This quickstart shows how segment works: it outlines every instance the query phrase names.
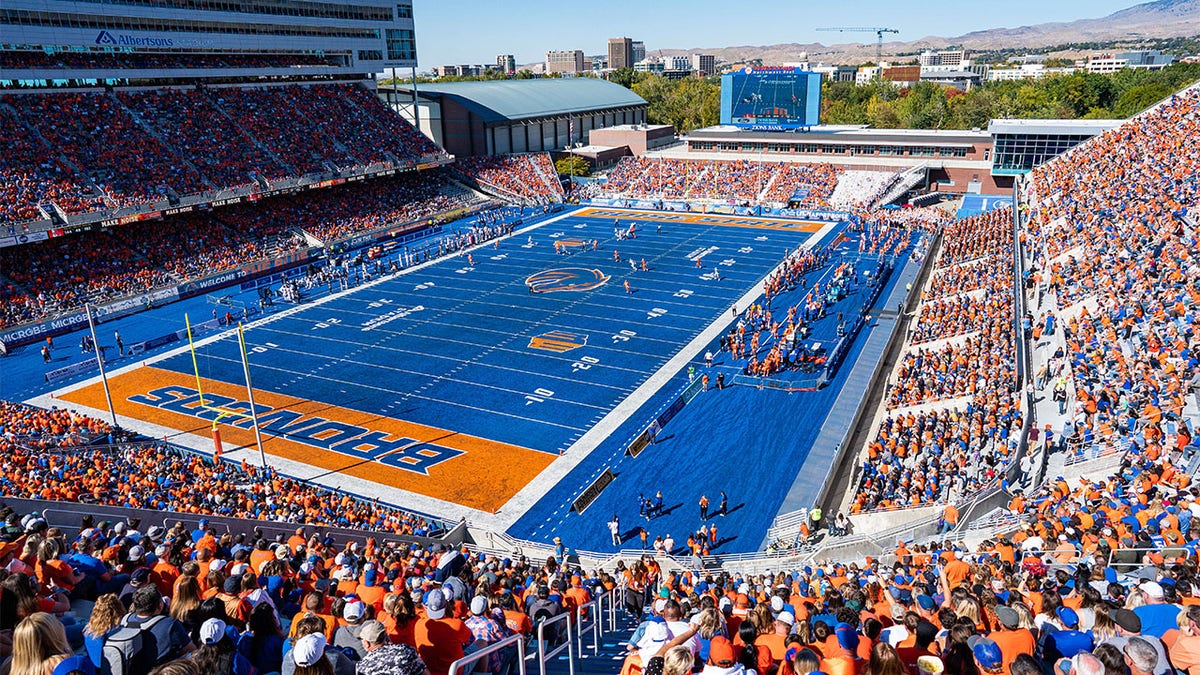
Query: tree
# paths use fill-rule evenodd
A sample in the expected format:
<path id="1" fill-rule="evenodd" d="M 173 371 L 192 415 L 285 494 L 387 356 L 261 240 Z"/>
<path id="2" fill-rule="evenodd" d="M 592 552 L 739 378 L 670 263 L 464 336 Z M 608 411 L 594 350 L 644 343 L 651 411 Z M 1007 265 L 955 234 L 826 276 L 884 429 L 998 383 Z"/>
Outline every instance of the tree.
<path id="1" fill-rule="evenodd" d="M 1116 116 L 1124 118 L 1135 115 L 1168 96 L 1173 92 L 1170 87 L 1160 83 L 1153 83 L 1132 87 L 1119 96 L 1113 110 Z"/>
<path id="2" fill-rule="evenodd" d="M 866 111 L 863 107 L 851 104 L 845 100 L 829 100 L 822 103 L 821 120 L 827 124 L 864 124 L 868 123 Z"/>
<path id="3" fill-rule="evenodd" d="M 631 89 L 636 79 L 636 74 L 631 67 L 625 67 L 614 70 L 609 76 L 609 80 L 625 87 Z"/>
<path id="4" fill-rule="evenodd" d="M 717 123 L 719 116 L 719 88 L 705 80 L 686 78 L 677 82 L 668 99 L 670 114 L 670 123 L 681 133 L 687 133 L 694 129 Z"/>
<path id="5" fill-rule="evenodd" d="M 673 123 L 669 121 L 672 116 L 668 108 L 668 99 L 674 87 L 674 83 L 661 76 L 651 75 L 631 86 L 633 92 L 648 102 L 647 118 L 654 123 Z"/>
<path id="6" fill-rule="evenodd" d="M 566 154 L 555 162 L 555 167 L 558 175 L 577 176 L 586 176 L 590 174 L 590 165 L 585 159 L 579 156 L 571 154 Z"/>
<path id="7" fill-rule="evenodd" d="M 884 100 L 878 96 L 874 96 L 867 104 L 866 113 L 868 120 L 872 127 L 879 129 L 883 129 L 896 128 L 900 126 L 900 117 L 893 102 Z"/>
<path id="8" fill-rule="evenodd" d="M 533 73 L 528 69 L 521 69 L 514 75 L 515 79 L 525 80 L 529 79 L 533 79 Z"/>
<path id="9" fill-rule="evenodd" d="M 939 129 L 943 128 L 947 115 L 948 107 L 945 94 L 946 88 L 929 82 L 917 82 L 898 103 L 897 108 L 902 127 L 920 129 Z"/>
<path id="10" fill-rule="evenodd" d="M 679 133 L 686 133 L 694 129 L 717 124 L 719 120 L 719 87 L 712 79 L 689 78 L 674 81 L 658 75 L 646 75 L 632 85 L 632 90 L 648 102 L 647 118 L 652 123 L 673 125 Z"/>

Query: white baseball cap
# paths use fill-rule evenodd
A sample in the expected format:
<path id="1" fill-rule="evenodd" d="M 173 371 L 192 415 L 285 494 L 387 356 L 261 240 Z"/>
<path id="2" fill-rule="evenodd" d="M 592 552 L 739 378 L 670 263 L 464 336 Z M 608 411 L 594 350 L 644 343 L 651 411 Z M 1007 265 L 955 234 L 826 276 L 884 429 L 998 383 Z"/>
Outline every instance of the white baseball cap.
<path id="1" fill-rule="evenodd" d="M 1164 598 L 1164 592 L 1163 588 L 1159 583 L 1152 581 L 1148 581 L 1140 584 L 1139 588 L 1149 597 L 1159 599 Z"/>
<path id="2" fill-rule="evenodd" d="M 321 632 L 307 635 L 299 639 L 294 646 L 291 652 L 296 665 L 307 667 L 313 666 L 324 656 L 327 640 Z"/>
<path id="3" fill-rule="evenodd" d="M 219 643 L 225 634 L 226 625 L 222 620 L 214 618 L 210 618 L 203 623 L 199 632 L 199 636 L 202 643 L 206 645 L 213 645 Z"/>

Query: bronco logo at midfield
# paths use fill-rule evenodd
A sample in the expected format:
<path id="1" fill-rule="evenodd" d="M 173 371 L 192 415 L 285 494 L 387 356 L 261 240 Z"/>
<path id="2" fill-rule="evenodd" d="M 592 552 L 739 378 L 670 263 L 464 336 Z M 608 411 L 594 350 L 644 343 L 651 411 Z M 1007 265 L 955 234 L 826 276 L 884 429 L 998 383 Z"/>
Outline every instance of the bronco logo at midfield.
<path id="1" fill-rule="evenodd" d="M 611 278 L 599 270 L 573 267 L 541 271 L 526 278 L 525 283 L 533 293 L 545 293 L 565 291 L 584 291 L 593 290 L 605 284 Z"/>
<path id="2" fill-rule="evenodd" d="M 528 348 L 559 353 L 563 353 L 586 345 L 589 335 L 560 330 L 554 330 L 535 336 L 531 337 Z"/>

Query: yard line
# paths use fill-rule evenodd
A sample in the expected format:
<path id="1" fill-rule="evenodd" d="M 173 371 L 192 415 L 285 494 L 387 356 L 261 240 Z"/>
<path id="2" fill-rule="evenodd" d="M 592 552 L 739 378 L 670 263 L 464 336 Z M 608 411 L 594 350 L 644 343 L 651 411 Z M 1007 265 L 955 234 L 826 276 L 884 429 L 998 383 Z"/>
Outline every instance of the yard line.
<path id="1" fill-rule="evenodd" d="M 611 315 L 596 315 L 573 309 L 570 305 L 578 303 L 572 303 L 555 311 L 551 315 L 567 313 L 572 316 L 609 322 L 616 318 Z M 467 311 L 461 308 L 449 310 L 439 308 L 427 307 L 442 314 L 452 312 L 456 315 L 461 315 L 493 318 L 498 315 L 494 312 Z M 588 303 L 589 307 L 599 309 L 610 309 L 618 311 L 628 311 L 632 309 L 629 304 L 604 304 L 593 301 Z M 484 308 L 491 307 L 499 309 L 536 310 L 527 306 L 496 303 L 479 303 Z M 505 320 L 526 322 L 537 324 L 545 323 L 547 314 L 537 318 L 505 315 Z M 655 304 L 671 303 L 681 307 L 697 309 L 707 309 L 706 304 L 688 303 L 680 303 L 667 299 L 653 300 Z M 688 314 L 676 314 L 675 316 L 695 321 L 709 321 L 709 316 Z M 711 308 L 715 310 L 728 302 L 728 298 L 711 298 L 720 301 Z M 378 315 L 350 310 L 338 310 L 358 315 L 374 317 Z M 639 283 L 635 284 L 631 283 L 635 289 L 653 290 L 651 286 Z M 664 287 L 663 293 L 671 293 L 670 289 L 680 290 L 677 284 L 671 284 Z M 414 314 L 411 318 L 414 322 L 428 323 L 438 319 L 416 319 Z M 432 296 L 430 299 L 454 301 L 455 298 Z M 530 294 L 524 293 L 512 297 L 528 298 Z M 711 283 L 701 280 L 696 285 Z M 613 298 L 626 298 L 622 295 Z M 692 294 L 689 299 L 698 297 Z"/>
<path id="2" fill-rule="evenodd" d="M 437 375 L 376 364 L 355 363 L 373 368 L 389 370 L 431 379 L 427 386 L 437 383 L 448 382 L 482 388 L 523 397 L 529 392 L 510 389 L 468 380 L 458 379 L 448 375 Z M 405 398 L 407 392 L 394 390 L 361 382 L 351 382 L 308 371 L 298 371 L 281 366 L 257 363 L 258 368 L 291 374 L 306 379 L 311 378 L 323 380 L 333 383 L 387 392 Z M 606 407 L 584 402 L 556 398 L 556 400 L 573 405 L 600 410 Z M 213 355 L 207 355 L 209 359 L 241 365 L 241 360 Z M 312 399 L 322 403 L 337 404 L 327 401 Z M 506 414 L 501 411 L 490 410 L 498 414 Z M 461 362 L 464 366 L 472 362 Z M 292 395 L 285 392 L 277 392 L 286 395 Z M 581 383 L 589 387 L 591 383 Z M 489 410 L 484 408 L 475 408 L 479 410 Z M 563 428 L 575 428 L 569 426 Z"/>
<path id="3" fill-rule="evenodd" d="M 417 318 L 423 315 L 416 313 L 403 318 L 411 324 L 433 324 L 458 328 L 475 329 L 474 325 L 457 323 L 446 319 L 447 315 L 462 315 L 489 318 L 494 318 L 499 315 L 494 312 L 468 312 L 460 308 L 425 307 L 435 314 L 426 318 Z M 529 318 L 505 315 L 504 319 L 508 321 L 541 324 L 547 323 L 548 318 L 562 314 L 595 320 L 601 322 L 611 322 L 619 319 L 611 315 L 596 315 L 582 313 L 567 306 L 538 318 Z M 339 308 L 332 311 L 354 316 L 378 318 L 379 314 Z M 623 311 L 634 310 L 627 304 L 610 305 L 602 305 L 593 302 L 588 304 L 602 309 L 607 308 Z M 677 317 L 694 321 L 708 321 L 710 317 L 676 313 Z M 478 303 L 499 309 L 526 309 L 518 306 L 499 304 L 490 305 Z M 323 323 L 326 319 L 292 317 L 302 321 L 308 321 L 314 324 Z M 507 334 L 507 331 L 480 327 L 478 330 Z M 673 301 L 662 299 L 651 302 L 660 305 L 665 303 L 678 304 Z M 373 332 L 388 331 L 382 327 L 372 328 Z M 667 326 L 672 329 L 690 331 L 688 328 Z M 694 304 L 678 303 L 681 307 L 694 307 Z M 402 306 L 390 305 L 397 309 Z"/>
<path id="4" fill-rule="evenodd" d="M 303 337 L 307 339 L 331 341 L 341 345 L 364 345 L 364 342 L 357 342 L 328 335 L 313 335 L 306 333 L 293 333 L 293 331 L 270 327 L 260 327 L 253 330 Z M 656 358 L 661 352 L 642 352 L 634 350 L 620 350 L 616 347 L 608 346 L 606 342 L 590 343 L 586 346 L 602 352 L 610 352 L 626 354 L 637 357 Z M 384 346 L 384 340 L 371 344 L 372 348 L 417 356 L 450 360 L 458 364 L 458 358 L 413 351 L 398 347 Z M 493 351 L 530 356 L 528 348 L 506 347 L 495 345 Z M 563 362 L 574 362 L 575 358 L 559 356 L 551 352 L 535 354 L 537 358 L 556 360 Z M 678 346 L 684 343 L 658 339 L 638 334 L 635 339 L 659 342 L 667 346 Z M 489 344 L 476 344 L 467 340 L 457 340 L 446 337 L 445 341 L 457 344 L 476 347 L 487 347 Z M 314 357 L 323 355 L 317 352 L 299 352 L 309 354 Z M 255 346 L 265 346 L 252 341 L 246 343 Z M 575 327 L 560 327 L 555 328 L 582 330 Z M 637 323 L 639 328 L 649 323 Z M 619 343 L 628 345 L 632 340 Z M 398 334 L 388 336 L 388 340 Z M 518 372 L 527 372 L 518 370 L 513 369 Z M 643 372 L 638 368 L 636 372 Z"/>
<path id="5" fill-rule="evenodd" d="M 416 398 L 424 400 L 472 410 L 484 413 L 497 415 L 530 422 L 537 424 L 559 428 L 582 433 L 586 431 L 586 428 L 578 427 L 572 425 L 562 424 L 541 419 L 527 417 L 511 413 L 471 405 L 456 401 L 450 401 L 426 396 L 419 394 L 413 394 L 407 398 Z M 533 448 L 529 448 L 538 452 L 549 452 Z"/>
<path id="6" fill-rule="evenodd" d="M 359 345 L 363 348 L 351 353 L 357 353 L 370 349 L 406 354 L 416 357 L 450 361 L 456 365 L 470 364 L 486 368 L 527 376 L 560 380 L 574 384 L 581 384 L 620 391 L 628 391 L 629 387 L 624 387 L 593 382 L 582 383 L 577 379 L 566 376 L 534 371 L 487 363 L 467 361 L 458 358 L 388 347 L 381 345 L 363 345 L 351 342 L 346 344 Z M 387 369 L 395 372 L 428 377 L 437 376 L 421 371 L 416 371 L 369 362 L 356 361 L 347 357 L 339 357 L 317 352 L 308 352 L 303 350 L 280 347 L 276 347 L 271 351 L 279 351 L 321 359 Z M 631 369 L 602 365 L 605 368 L 640 374 L 645 371 L 639 369 Z M 565 362 L 574 362 L 572 358 L 559 357 L 548 354 L 545 358 L 552 358 Z M 459 381 L 447 377 L 446 381 Z M 462 381 L 471 384 L 479 384 L 471 381 Z M 256 362 L 254 366 L 264 365 Z M 336 338 L 324 338 L 336 341 Z M 588 405 L 583 402 L 578 405 Z M 252 345 L 256 344 L 248 341 Z"/>

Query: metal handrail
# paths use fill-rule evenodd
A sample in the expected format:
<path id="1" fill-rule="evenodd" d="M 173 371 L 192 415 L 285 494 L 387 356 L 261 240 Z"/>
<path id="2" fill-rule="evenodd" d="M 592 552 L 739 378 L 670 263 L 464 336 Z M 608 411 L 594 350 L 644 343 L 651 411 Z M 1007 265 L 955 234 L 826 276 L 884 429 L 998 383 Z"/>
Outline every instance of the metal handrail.
<path id="1" fill-rule="evenodd" d="M 591 632 L 593 644 L 592 648 L 593 654 L 598 656 L 600 637 L 602 631 L 599 601 L 595 599 L 577 607 L 575 613 L 575 625 L 578 654 L 582 657 L 584 653 L 584 636 L 585 632 Z M 585 627 L 584 622 L 584 612 L 589 609 L 594 609 L 589 616 L 591 623 Z"/>
<path id="2" fill-rule="evenodd" d="M 515 645 L 518 651 L 517 668 L 520 675 L 526 675 L 526 649 L 524 636 L 518 633 L 454 661 L 447 670 L 447 675 L 459 675 L 459 669 L 468 664 L 472 664 L 491 654 Z"/>
<path id="3" fill-rule="evenodd" d="M 615 589 L 606 593 L 599 598 L 602 602 L 607 598 L 608 604 L 609 632 L 616 632 L 617 628 L 616 615 L 616 610 L 618 591 Z"/>
<path id="4" fill-rule="evenodd" d="M 537 655 L 539 663 L 539 675 L 546 675 L 546 665 L 547 659 L 552 658 L 558 654 L 565 648 L 568 654 L 568 665 L 569 675 L 575 675 L 575 661 L 574 642 L 572 637 L 571 622 L 572 614 L 564 613 L 539 622 L 537 629 Z M 546 652 L 545 630 L 547 626 L 561 622 L 565 624 L 566 637 L 564 643 Z"/>

